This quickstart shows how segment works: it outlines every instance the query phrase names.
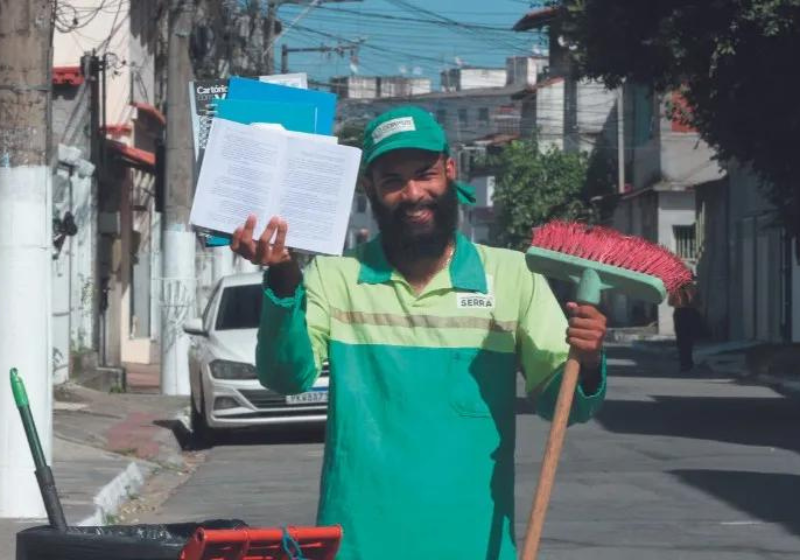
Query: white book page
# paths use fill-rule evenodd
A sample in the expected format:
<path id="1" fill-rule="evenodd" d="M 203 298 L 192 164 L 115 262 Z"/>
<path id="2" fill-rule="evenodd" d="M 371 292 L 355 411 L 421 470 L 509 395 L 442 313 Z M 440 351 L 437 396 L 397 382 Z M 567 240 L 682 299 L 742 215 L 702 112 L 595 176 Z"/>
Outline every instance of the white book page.
<path id="1" fill-rule="evenodd" d="M 286 157 L 286 172 L 282 179 L 281 194 L 278 204 L 278 215 L 287 221 L 289 228 L 286 244 L 290 247 L 314 253 L 340 255 L 343 249 L 361 157 L 361 150 L 350 147 L 309 141 L 301 138 L 293 137 L 288 139 Z"/>
<path id="2" fill-rule="evenodd" d="M 252 123 L 251 126 L 261 130 L 270 130 L 281 131 L 285 136 L 295 138 L 304 139 L 315 142 L 320 142 L 330 144 L 338 144 L 338 137 L 325 135 L 286 130 L 282 125 L 273 123 Z"/>
<path id="3" fill-rule="evenodd" d="M 190 218 L 191 224 L 214 231 L 230 234 L 245 221 L 251 213 L 259 217 L 258 229 L 266 226 L 265 218 L 277 213 L 275 202 L 283 167 L 282 157 L 285 152 L 287 139 L 280 131 L 260 130 L 251 126 L 222 119 L 214 119 L 198 181 Z"/>

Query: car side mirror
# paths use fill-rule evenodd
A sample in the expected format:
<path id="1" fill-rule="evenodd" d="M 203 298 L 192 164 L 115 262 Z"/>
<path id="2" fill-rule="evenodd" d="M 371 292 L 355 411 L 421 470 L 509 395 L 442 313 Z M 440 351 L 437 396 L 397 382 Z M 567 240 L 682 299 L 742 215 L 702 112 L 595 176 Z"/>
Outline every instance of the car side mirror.
<path id="1" fill-rule="evenodd" d="M 186 320 L 183 325 L 183 329 L 186 334 L 190 335 L 206 337 L 208 336 L 208 332 L 204 330 L 203 322 L 201 318 L 192 318 Z"/>

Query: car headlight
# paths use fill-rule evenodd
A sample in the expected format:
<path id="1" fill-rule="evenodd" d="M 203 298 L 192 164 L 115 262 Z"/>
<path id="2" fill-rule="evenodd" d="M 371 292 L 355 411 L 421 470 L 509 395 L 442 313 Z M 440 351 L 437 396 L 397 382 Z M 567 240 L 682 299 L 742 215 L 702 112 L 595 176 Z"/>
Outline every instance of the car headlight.
<path id="1" fill-rule="evenodd" d="M 257 379 L 257 374 L 254 366 L 250 364 L 223 360 L 215 360 L 210 363 L 211 376 L 216 379 L 227 380 L 246 380 Z"/>

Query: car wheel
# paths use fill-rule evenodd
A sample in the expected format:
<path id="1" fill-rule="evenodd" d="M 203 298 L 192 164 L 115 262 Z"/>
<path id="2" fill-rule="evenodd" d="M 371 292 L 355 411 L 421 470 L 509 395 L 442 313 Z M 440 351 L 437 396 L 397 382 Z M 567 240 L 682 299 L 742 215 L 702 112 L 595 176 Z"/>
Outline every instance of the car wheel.
<path id="1" fill-rule="evenodd" d="M 204 447 L 211 446 L 214 441 L 214 432 L 213 428 L 209 427 L 205 414 L 205 406 L 204 395 L 201 386 L 200 391 L 200 411 L 195 406 L 193 397 L 191 408 L 191 425 L 193 438 L 197 445 Z"/>

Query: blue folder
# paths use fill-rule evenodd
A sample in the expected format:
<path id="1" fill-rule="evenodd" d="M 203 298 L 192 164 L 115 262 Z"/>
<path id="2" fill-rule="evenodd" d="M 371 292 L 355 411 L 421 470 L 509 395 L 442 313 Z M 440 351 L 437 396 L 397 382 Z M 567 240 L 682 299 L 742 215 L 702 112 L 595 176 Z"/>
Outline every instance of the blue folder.
<path id="1" fill-rule="evenodd" d="M 255 80 L 236 77 L 231 77 L 227 96 L 227 100 L 237 100 L 306 105 L 311 105 L 317 109 L 315 128 L 316 134 L 333 135 L 337 96 L 331 93 L 315 90 L 310 90 L 284 86 L 262 82 Z"/>
<path id="2" fill-rule="evenodd" d="M 244 124 L 261 123 L 274 123 L 282 125 L 286 130 L 309 133 L 316 133 L 317 119 L 318 110 L 315 106 L 308 104 L 257 101 L 234 99 L 227 98 L 216 102 L 215 116 L 224 119 Z"/>

